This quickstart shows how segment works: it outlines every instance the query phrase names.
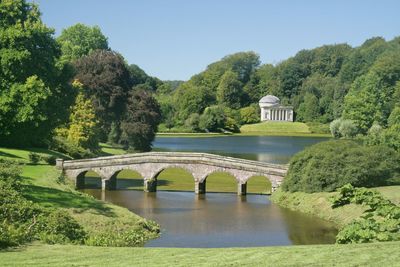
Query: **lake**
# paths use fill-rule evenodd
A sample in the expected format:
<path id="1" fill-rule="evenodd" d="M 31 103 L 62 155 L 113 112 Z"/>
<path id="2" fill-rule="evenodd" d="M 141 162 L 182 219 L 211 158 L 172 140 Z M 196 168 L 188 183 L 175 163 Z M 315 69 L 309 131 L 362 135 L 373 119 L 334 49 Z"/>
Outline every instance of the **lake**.
<path id="1" fill-rule="evenodd" d="M 119 190 L 102 192 L 98 189 L 85 189 L 84 191 L 98 198 L 127 208 L 143 217 L 154 220 L 160 224 L 162 229 L 161 237 L 148 242 L 145 246 L 154 247 L 237 247 L 318 244 L 334 243 L 337 231 L 333 224 L 314 217 L 280 207 L 269 200 L 269 196 L 250 194 L 246 196 L 238 196 L 233 193 L 208 193 L 204 195 L 196 195 L 192 192 L 178 192 L 160 191 L 153 193 L 146 193 L 141 191 L 124 189 L 122 181 Z M 326 140 L 328 138 L 253 136 L 229 136 L 225 137 L 198 138 L 186 137 L 157 137 L 154 143 L 154 150 L 161 151 L 183 151 L 204 152 L 281 164 L 287 163 L 294 154 L 313 144 Z"/>
<path id="2" fill-rule="evenodd" d="M 306 147 L 317 143 L 323 141 L 329 140 L 329 138 L 317 137 L 301 137 L 279 136 L 224 136 L 220 137 L 203 137 L 199 138 L 193 137 L 157 137 L 153 144 L 154 151 L 183 151 L 212 153 L 227 156 L 280 164 L 286 164 L 294 154 L 302 150 Z"/>

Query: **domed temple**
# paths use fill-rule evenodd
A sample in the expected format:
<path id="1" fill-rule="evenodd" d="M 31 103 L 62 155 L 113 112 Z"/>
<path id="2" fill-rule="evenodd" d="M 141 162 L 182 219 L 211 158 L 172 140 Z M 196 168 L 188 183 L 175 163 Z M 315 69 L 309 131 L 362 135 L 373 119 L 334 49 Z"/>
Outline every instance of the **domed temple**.
<path id="1" fill-rule="evenodd" d="M 259 105 L 261 110 L 261 121 L 288 121 L 293 122 L 293 107 L 289 106 L 284 106 L 280 104 L 280 100 L 278 97 L 271 95 L 266 95 L 259 101 Z"/>

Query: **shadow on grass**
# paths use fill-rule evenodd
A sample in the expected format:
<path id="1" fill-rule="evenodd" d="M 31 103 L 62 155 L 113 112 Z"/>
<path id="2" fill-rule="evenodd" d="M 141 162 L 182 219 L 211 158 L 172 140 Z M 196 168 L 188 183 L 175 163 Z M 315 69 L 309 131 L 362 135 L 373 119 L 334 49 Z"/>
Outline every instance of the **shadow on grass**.
<path id="1" fill-rule="evenodd" d="M 99 214 L 111 217 L 115 216 L 111 209 L 105 205 L 105 203 L 98 201 L 93 198 L 76 193 L 64 191 L 52 188 L 44 187 L 33 185 L 25 185 L 23 191 L 26 198 L 38 204 L 46 207 L 61 208 L 73 208 L 76 212 L 80 213 L 84 212 L 88 210 L 92 210 Z"/>
<path id="2" fill-rule="evenodd" d="M 23 159 L 22 157 L 9 153 L 2 151 L 0 151 L 0 157 L 5 157 L 12 158 Z"/>

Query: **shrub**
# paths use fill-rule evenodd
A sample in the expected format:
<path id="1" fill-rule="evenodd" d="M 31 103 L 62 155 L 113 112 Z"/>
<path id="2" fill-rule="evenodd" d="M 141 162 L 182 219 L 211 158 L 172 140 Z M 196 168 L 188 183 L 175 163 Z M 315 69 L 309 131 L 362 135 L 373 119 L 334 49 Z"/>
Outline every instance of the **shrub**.
<path id="1" fill-rule="evenodd" d="M 56 161 L 57 157 L 53 155 L 44 155 L 46 156 L 41 156 L 41 159 L 47 163 L 47 164 L 52 165 L 54 165 L 52 166 L 56 165 Z"/>
<path id="2" fill-rule="evenodd" d="M 388 184 L 400 177 L 400 155 L 394 150 L 385 146 L 373 146 L 369 147 L 361 145 L 353 141 L 345 140 L 333 140 L 319 143 L 304 150 L 295 155 L 290 162 L 289 170 L 282 185 L 283 190 L 292 192 L 297 191 L 301 191 L 310 193 L 314 192 L 329 191 L 333 191 L 342 186 L 349 183 L 355 186 L 363 186 L 370 187 L 384 185 Z"/>
<path id="3" fill-rule="evenodd" d="M 226 118 L 225 116 L 224 109 L 220 106 L 212 106 L 206 108 L 203 113 L 200 117 L 200 120 L 199 125 L 201 129 L 210 131 L 215 132 L 219 131 L 225 126 L 225 122 Z"/>
<path id="4" fill-rule="evenodd" d="M 241 123 L 243 124 L 247 124 L 258 123 L 260 120 L 260 112 L 258 106 L 250 105 L 252 106 L 245 107 L 241 109 L 240 108 Z"/>
<path id="5" fill-rule="evenodd" d="M 348 184 L 339 189 L 339 195 L 333 199 L 333 208 L 334 208 L 352 203 L 369 206 L 360 219 L 356 220 L 342 228 L 339 232 L 336 238 L 336 243 L 358 243 L 390 241 L 400 241 L 400 208 L 383 197 L 378 191 L 365 189 L 366 188 L 355 188 Z"/>
<path id="6" fill-rule="evenodd" d="M 95 155 L 89 150 L 85 149 L 70 142 L 65 138 L 61 136 L 54 136 L 50 148 L 56 151 L 67 154 L 69 156 L 76 159 L 93 157 Z"/>
<path id="7" fill-rule="evenodd" d="M 28 156 L 29 156 L 29 159 L 32 164 L 37 164 L 40 160 L 40 155 L 36 153 L 32 152 L 30 152 Z"/>
<path id="8" fill-rule="evenodd" d="M 20 185 L 20 179 L 21 181 L 20 175 L 22 171 L 22 170 L 15 162 L 8 160 L 0 158 L 0 188 L 5 187 L 9 188 L 18 189 Z M 1 197 L 0 200 L 4 201 Z"/>
<path id="9" fill-rule="evenodd" d="M 339 128 L 341 124 L 342 119 L 337 119 L 333 121 L 330 124 L 330 131 L 332 135 L 334 138 L 338 138 L 340 137 L 340 133 Z"/>
<path id="10" fill-rule="evenodd" d="M 339 127 L 339 131 L 341 136 L 347 138 L 351 138 L 355 136 L 357 134 L 358 130 L 356 124 L 351 120 L 342 120 L 340 125 Z"/>
<path id="11" fill-rule="evenodd" d="M 200 120 L 200 115 L 196 113 L 192 113 L 189 117 L 185 122 L 185 126 L 191 130 L 192 131 L 196 132 L 200 130 L 199 124 Z"/>

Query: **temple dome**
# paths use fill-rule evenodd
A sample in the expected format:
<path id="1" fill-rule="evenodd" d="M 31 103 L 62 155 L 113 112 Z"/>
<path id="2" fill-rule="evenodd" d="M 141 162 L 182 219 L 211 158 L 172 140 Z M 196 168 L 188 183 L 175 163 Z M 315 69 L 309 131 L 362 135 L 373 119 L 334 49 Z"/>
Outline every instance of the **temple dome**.
<path id="1" fill-rule="evenodd" d="M 267 95 L 263 97 L 262 97 L 259 102 L 261 104 L 268 104 L 273 105 L 278 104 L 280 103 L 280 99 L 278 97 L 271 95 Z"/>

